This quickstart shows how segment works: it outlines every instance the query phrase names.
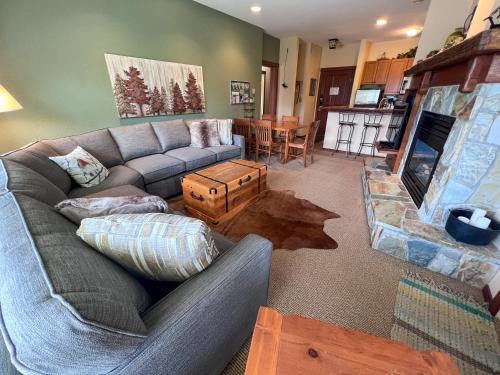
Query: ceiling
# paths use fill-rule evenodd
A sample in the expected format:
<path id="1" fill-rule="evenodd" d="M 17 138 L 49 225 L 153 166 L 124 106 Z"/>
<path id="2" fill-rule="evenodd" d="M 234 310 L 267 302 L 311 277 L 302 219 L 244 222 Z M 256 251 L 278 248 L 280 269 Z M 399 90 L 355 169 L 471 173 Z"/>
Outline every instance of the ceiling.
<path id="1" fill-rule="evenodd" d="M 407 29 L 411 27 L 422 27 L 430 0 L 284 0 L 194 0 L 200 3 L 263 28 L 267 33 L 279 38 L 291 36 L 299 36 L 305 40 L 325 45 L 329 38 L 338 38 L 343 43 L 347 43 L 367 39 L 374 41 L 391 40 L 405 38 Z M 387 18 L 388 24 L 382 27 L 375 26 L 376 18 Z M 250 7 L 255 5 L 260 6 L 262 11 L 256 14 L 251 12 Z"/>

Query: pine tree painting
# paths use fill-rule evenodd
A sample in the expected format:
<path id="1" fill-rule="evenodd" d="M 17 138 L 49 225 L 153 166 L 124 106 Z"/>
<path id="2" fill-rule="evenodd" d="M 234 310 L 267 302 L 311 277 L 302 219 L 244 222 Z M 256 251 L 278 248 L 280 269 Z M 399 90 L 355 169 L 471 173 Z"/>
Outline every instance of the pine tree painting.
<path id="1" fill-rule="evenodd" d="M 120 76 L 119 74 L 116 74 L 113 89 L 115 99 L 118 112 L 120 117 L 129 117 L 129 115 L 137 115 L 136 111 L 133 105 L 131 104 L 127 95 L 127 90 L 125 82 Z"/>
<path id="2" fill-rule="evenodd" d="M 200 95 L 200 91 L 198 87 L 196 79 L 192 72 L 189 72 L 188 79 L 186 85 L 186 104 L 188 109 L 190 109 L 194 112 L 201 112 L 203 108 L 202 104 L 202 100 Z"/>
<path id="3" fill-rule="evenodd" d="M 117 111 L 120 118 L 168 115 L 206 112 L 202 67 L 198 66 L 115 55 L 105 54 L 105 58 L 112 86 Z"/>
<path id="4" fill-rule="evenodd" d="M 183 96 L 182 92 L 178 83 L 175 83 L 173 91 L 173 113 L 176 114 L 182 114 L 186 112 L 186 103 Z"/>

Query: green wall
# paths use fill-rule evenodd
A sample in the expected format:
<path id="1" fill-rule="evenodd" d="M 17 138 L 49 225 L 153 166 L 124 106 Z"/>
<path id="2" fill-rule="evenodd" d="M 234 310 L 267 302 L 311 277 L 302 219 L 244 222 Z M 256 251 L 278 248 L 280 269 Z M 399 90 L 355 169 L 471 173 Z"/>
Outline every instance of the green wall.
<path id="1" fill-rule="evenodd" d="M 263 60 L 270 61 L 270 62 L 279 63 L 280 41 L 279 39 L 265 33 L 263 35 Z"/>
<path id="2" fill-rule="evenodd" d="M 260 76 L 263 53 L 263 33 L 262 29 L 188 0 L 86 0 L 80 1 L 58 0 L 16 0 L 0 2 L 0 81 L 25 107 L 20 111 L 0 114 L 0 152 L 11 150 L 36 139 L 63 136 L 116 125 L 176 118 L 173 116 L 118 120 L 104 58 L 104 53 L 109 53 L 199 65 L 203 67 L 207 108 L 206 117 L 234 117 L 243 115 L 243 107 L 229 105 L 229 83 L 230 79 L 247 80 L 260 92 Z M 266 37 L 266 58 L 270 59 L 280 51 L 273 51 L 276 42 Z M 200 115 L 185 115 L 186 119 Z M 259 97 L 255 107 L 259 108 Z"/>

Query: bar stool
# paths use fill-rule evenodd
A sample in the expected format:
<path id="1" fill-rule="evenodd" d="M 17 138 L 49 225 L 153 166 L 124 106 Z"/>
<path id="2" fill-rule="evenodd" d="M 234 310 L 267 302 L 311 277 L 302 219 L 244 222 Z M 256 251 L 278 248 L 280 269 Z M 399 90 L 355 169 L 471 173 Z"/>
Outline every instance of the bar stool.
<path id="1" fill-rule="evenodd" d="M 339 124 L 336 144 L 335 148 L 335 152 L 338 152 L 338 147 L 339 149 L 340 144 L 346 144 L 346 157 L 350 156 L 351 150 L 351 145 L 354 128 L 356 124 L 354 121 L 355 117 L 355 113 L 351 112 L 339 112 Z M 343 132 L 344 127 L 348 127 L 347 138 L 342 138 Z"/>
<path id="2" fill-rule="evenodd" d="M 378 138 L 380 131 L 381 126 L 382 128 L 381 122 L 383 115 L 375 113 L 364 113 L 364 124 L 361 139 L 357 156 L 360 156 L 362 151 L 363 147 L 371 148 L 371 154 L 373 158 L 375 155 L 375 148 Z M 371 142 L 366 142 L 366 136 L 369 129 L 375 129 L 374 137 Z"/>
<path id="3" fill-rule="evenodd" d="M 403 121 L 403 115 L 392 115 L 390 121 L 387 132 L 386 137 L 389 142 L 393 142 L 394 139 L 393 139 L 397 132 L 401 126 Z"/>

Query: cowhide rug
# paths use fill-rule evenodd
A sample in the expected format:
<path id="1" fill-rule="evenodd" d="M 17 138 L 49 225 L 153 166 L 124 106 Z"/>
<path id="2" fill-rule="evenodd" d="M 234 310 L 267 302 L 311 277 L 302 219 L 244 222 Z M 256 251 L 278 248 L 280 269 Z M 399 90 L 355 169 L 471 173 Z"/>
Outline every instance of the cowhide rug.
<path id="1" fill-rule="evenodd" d="M 259 199 L 249 205 L 233 218 L 227 222 L 217 225 L 216 230 L 235 241 L 239 241 L 248 234 L 253 233 L 269 239 L 273 244 L 275 249 L 283 249 L 294 250 L 302 248 L 325 249 L 337 249 L 338 243 L 324 233 L 323 229 L 325 220 L 341 217 L 337 214 L 326 210 L 304 199 L 297 199 L 293 191 L 281 191 L 267 190 Z M 169 202 L 172 209 L 179 209 L 177 201 L 173 205 Z"/>

